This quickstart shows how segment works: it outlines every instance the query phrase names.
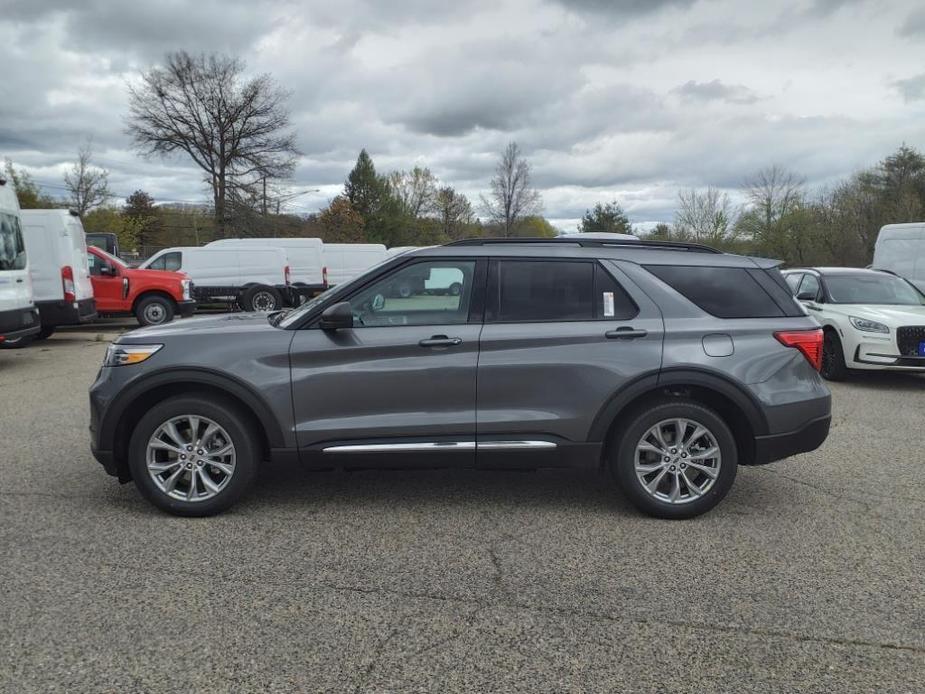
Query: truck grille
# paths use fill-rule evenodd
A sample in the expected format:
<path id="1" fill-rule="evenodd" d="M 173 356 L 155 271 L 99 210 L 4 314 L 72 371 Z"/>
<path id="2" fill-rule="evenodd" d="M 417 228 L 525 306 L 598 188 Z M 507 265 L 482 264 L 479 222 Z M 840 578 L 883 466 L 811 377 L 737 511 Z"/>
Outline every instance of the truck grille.
<path id="1" fill-rule="evenodd" d="M 904 356 L 919 356 L 918 348 L 920 343 L 925 341 L 925 326 L 904 326 L 897 329 L 897 342 L 900 354 Z"/>

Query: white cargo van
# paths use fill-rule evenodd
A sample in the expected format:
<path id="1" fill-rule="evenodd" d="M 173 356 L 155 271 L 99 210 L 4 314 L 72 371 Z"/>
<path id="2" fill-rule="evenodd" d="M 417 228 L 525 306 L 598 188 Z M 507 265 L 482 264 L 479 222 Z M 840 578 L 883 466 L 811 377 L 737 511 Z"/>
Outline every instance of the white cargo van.
<path id="1" fill-rule="evenodd" d="M 327 274 L 329 286 L 335 286 L 345 282 L 357 276 L 367 269 L 384 261 L 390 257 L 384 245 L 380 244 L 337 244 L 325 243 L 323 247 L 324 257 L 324 264 L 327 269 Z"/>
<path id="2" fill-rule="evenodd" d="M 207 246 L 203 247 L 175 247 L 162 250 L 140 265 L 141 269 L 181 271 L 188 275 L 193 285 L 193 296 L 197 302 L 204 303 L 223 301 L 234 301 L 246 311 L 272 311 L 283 307 L 283 296 L 289 292 L 290 272 L 285 251 L 279 248 L 267 248 Z"/>
<path id="3" fill-rule="evenodd" d="M 300 304 L 300 297 L 309 298 L 327 289 L 327 271 L 324 265 L 323 254 L 323 241 L 319 238 L 301 238 L 270 237 L 268 238 L 238 238 L 217 240 L 206 244 L 207 248 L 212 247 L 281 248 L 286 252 L 290 269 L 290 277 L 292 293 L 295 299 L 293 303 Z"/>
<path id="4" fill-rule="evenodd" d="M 925 221 L 911 223 L 886 225 L 882 227 L 877 238 L 872 266 L 874 269 L 887 270 L 907 279 L 921 290 L 925 292 Z"/>
<path id="5" fill-rule="evenodd" d="M 50 336 L 57 326 L 83 323 L 96 319 L 97 313 L 89 271 L 85 234 L 80 220 L 75 212 L 59 209 L 45 210 L 21 210 L 21 217 L 26 249 L 29 259 L 35 302 L 40 312 L 41 329 L 37 337 L 44 338 Z"/>
<path id="6" fill-rule="evenodd" d="M 21 347 L 29 343 L 40 330 L 40 321 L 38 311 L 34 304 L 33 290 L 24 238 L 21 227 L 19 206 L 16 194 L 11 183 L 0 177 L 0 346 L 11 347 Z"/>

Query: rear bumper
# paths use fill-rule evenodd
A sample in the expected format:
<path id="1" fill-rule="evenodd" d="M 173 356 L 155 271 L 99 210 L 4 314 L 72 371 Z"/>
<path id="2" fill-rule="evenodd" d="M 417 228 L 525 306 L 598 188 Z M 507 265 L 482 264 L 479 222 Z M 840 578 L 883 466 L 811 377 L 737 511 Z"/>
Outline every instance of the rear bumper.
<path id="1" fill-rule="evenodd" d="M 94 320 L 97 316 L 95 299 L 91 298 L 80 301 L 69 303 L 62 301 L 50 301 L 36 302 L 41 318 L 41 326 L 50 327 L 85 323 Z"/>
<path id="2" fill-rule="evenodd" d="M 10 340 L 33 335 L 39 332 L 41 325 L 38 309 L 33 307 L 0 312 L 0 340 Z"/>
<path id="3" fill-rule="evenodd" d="M 808 422 L 798 430 L 782 433 L 755 437 L 755 453 L 754 464 L 764 464 L 802 453 L 813 451 L 821 446 L 828 436 L 832 416 L 828 414 Z"/>

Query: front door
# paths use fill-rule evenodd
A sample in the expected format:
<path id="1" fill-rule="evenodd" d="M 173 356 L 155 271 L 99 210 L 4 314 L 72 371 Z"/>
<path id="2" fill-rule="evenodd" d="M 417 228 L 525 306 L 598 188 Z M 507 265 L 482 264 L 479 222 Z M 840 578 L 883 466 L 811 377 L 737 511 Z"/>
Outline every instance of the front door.
<path id="1" fill-rule="evenodd" d="M 541 458 L 551 464 L 570 464 L 569 451 L 594 457 L 596 444 L 586 445 L 597 416 L 617 392 L 635 378 L 655 376 L 660 369 L 664 328 L 660 310 L 615 266 L 592 259 L 528 259 L 500 258 L 490 262 L 487 288 L 485 326 L 481 334 L 477 405 L 479 464 L 485 466 L 536 465 Z"/>
<path id="2" fill-rule="evenodd" d="M 426 259 L 416 258 L 348 295 L 354 314 L 354 327 L 331 332 L 313 326 L 297 331 L 291 346 L 292 387 L 297 437 L 303 461 L 324 465 L 360 465 L 374 458 L 377 463 L 387 461 L 402 465 L 433 464 L 435 454 L 448 463 L 470 464 L 474 461 L 476 378 L 481 322 L 480 286 L 484 286 L 484 264 L 472 259 Z"/>
<path id="3" fill-rule="evenodd" d="M 119 268 L 108 262 L 102 257 L 88 251 L 87 256 L 89 270 L 97 311 L 101 313 L 114 313 L 124 310 L 124 279 L 120 274 Z"/>

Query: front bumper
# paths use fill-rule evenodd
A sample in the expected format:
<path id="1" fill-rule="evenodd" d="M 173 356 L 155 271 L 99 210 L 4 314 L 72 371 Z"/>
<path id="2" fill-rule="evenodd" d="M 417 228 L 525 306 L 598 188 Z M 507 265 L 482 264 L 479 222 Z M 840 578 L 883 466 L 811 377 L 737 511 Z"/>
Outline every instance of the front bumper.
<path id="1" fill-rule="evenodd" d="M 89 322 L 97 318 L 96 299 L 90 298 L 70 303 L 63 301 L 48 301 L 36 302 L 41 318 L 41 326 L 46 327 L 52 327 L 63 325 L 79 324 Z"/>
<path id="2" fill-rule="evenodd" d="M 832 415 L 828 414 L 808 422 L 798 429 L 788 432 L 755 437 L 755 453 L 754 464 L 765 464 L 786 458 L 798 454 L 812 451 L 820 447 L 827 437 L 830 429 Z"/>
<path id="3" fill-rule="evenodd" d="M 38 309 L 34 307 L 26 308 L 0 312 L 0 341 L 16 339 L 33 335 L 40 331 L 41 325 Z"/>
<path id="4" fill-rule="evenodd" d="M 187 318 L 192 316 L 195 312 L 197 304 L 196 300 L 189 300 L 177 302 L 178 312 L 181 317 Z"/>

